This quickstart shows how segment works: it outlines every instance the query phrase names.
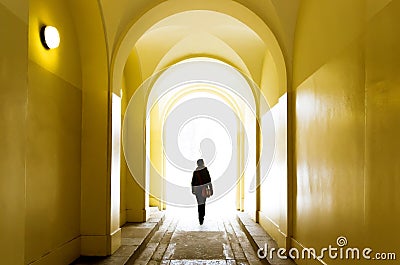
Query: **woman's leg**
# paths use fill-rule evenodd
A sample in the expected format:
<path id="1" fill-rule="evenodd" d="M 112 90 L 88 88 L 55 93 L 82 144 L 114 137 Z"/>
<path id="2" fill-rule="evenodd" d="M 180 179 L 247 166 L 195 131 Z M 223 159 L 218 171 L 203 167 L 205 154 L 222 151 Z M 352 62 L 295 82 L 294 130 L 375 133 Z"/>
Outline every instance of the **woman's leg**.
<path id="1" fill-rule="evenodd" d="M 199 210 L 199 218 L 200 224 L 203 224 L 205 213 L 205 200 L 204 203 L 200 204 L 199 207 L 200 207 Z"/>
<path id="2" fill-rule="evenodd" d="M 197 195 L 196 197 L 198 205 L 198 216 L 200 224 L 203 224 L 205 213 L 205 199 L 201 196 L 203 195 Z"/>

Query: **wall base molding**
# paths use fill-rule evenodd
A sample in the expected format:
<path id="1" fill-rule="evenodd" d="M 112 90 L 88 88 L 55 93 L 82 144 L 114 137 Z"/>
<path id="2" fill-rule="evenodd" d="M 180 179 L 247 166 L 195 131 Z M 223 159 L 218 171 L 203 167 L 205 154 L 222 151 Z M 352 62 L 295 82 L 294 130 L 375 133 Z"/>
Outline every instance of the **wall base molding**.
<path id="1" fill-rule="evenodd" d="M 114 233 L 110 235 L 110 236 L 111 253 L 109 254 L 114 254 L 122 244 L 122 229 L 120 228 L 118 228 Z"/>
<path id="2" fill-rule="evenodd" d="M 259 218 L 259 223 L 264 230 L 276 241 L 279 247 L 286 248 L 291 247 L 287 244 L 290 242 L 287 237 L 287 234 L 282 231 L 281 231 L 280 227 L 267 216 L 264 212 L 260 211 L 259 210 L 257 214 Z"/>
<path id="3" fill-rule="evenodd" d="M 113 254 L 121 245 L 121 227 L 112 234 L 110 235 L 81 235 L 81 255 L 86 256 L 107 256 Z"/>
<path id="4" fill-rule="evenodd" d="M 146 222 L 149 217 L 149 213 L 148 209 L 142 209 L 141 211 L 129 209 L 127 209 L 126 212 L 126 222 Z"/>
<path id="5" fill-rule="evenodd" d="M 78 258 L 79 258 L 81 249 L 81 239 L 82 238 L 78 237 L 74 239 L 53 250 L 44 256 L 37 260 L 30 263 L 31 264 L 35 265 L 54 264 L 67 264 L 71 263 Z"/>

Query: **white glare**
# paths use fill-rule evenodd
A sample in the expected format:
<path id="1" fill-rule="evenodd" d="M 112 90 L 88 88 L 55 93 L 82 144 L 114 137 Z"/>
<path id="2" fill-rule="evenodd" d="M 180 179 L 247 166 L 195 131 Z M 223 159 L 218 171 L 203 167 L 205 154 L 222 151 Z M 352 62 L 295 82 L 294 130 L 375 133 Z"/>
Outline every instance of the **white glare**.
<path id="1" fill-rule="evenodd" d="M 46 26 L 46 28 L 44 30 L 44 35 L 46 44 L 49 49 L 53 49 L 58 47 L 60 43 L 60 38 L 58 30 L 55 27 L 51 26 Z"/>

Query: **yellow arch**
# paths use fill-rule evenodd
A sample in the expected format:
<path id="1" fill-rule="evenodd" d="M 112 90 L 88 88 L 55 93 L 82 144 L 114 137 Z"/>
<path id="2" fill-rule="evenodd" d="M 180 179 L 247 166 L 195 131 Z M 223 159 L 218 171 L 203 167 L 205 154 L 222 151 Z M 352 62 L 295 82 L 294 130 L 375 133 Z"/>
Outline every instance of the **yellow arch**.
<path id="1" fill-rule="evenodd" d="M 273 33 L 267 25 L 256 15 L 253 12 L 237 2 L 226 0 L 221 1 L 205 0 L 200 2 L 196 2 L 181 0 L 174 0 L 164 2 L 150 10 L 137 20 L 132 22 L 121 37 L 117 44 L 112 56 L 111 65 L 111 80 L 112 90 L 119 94 L 119 90 L 122 86 L 123 69 L 131 51 L 135 44 L 142 35 L 156 23 L 169 16 L 182 12 L 193 10 L 209 10 L 228 15 L 240 21 L 251 28 L 264 42 L 272 57 L 276 66 L 279 79 L 279 87 L 286 89 L 287 85 L 286 68 L 283 54 L 279 44 Z"/>

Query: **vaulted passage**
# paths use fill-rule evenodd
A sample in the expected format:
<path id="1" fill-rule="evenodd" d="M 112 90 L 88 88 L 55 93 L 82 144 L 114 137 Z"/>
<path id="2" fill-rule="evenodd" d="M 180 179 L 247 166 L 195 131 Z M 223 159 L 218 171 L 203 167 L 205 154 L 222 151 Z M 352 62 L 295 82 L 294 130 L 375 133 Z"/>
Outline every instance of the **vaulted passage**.
<path id="1" fill-rule="evenodd" d="M 400 1 L 394 0 L 263 0 L 95 0 L 0 0 L 0 92 L 0 210 L 0 253 L 3 264 L 260 264 L 366 264 L 375 263 L 395 264 L 400 240 L 400 165 L 398 161 L 400 146 L 400 35 L 396 34 L 400 19 Z M 205 169 L 196 163 L 202 158 L 211 177 L 213 195 L 207 199 L 205 221 L 201 226 L 197 205 L 201 189 L 192 188 L 193 171 Z M 340 257 L 318 252 L 330 246 L 338 249 Z M 358 258 L 345 257 L 349 253 Z"/>

